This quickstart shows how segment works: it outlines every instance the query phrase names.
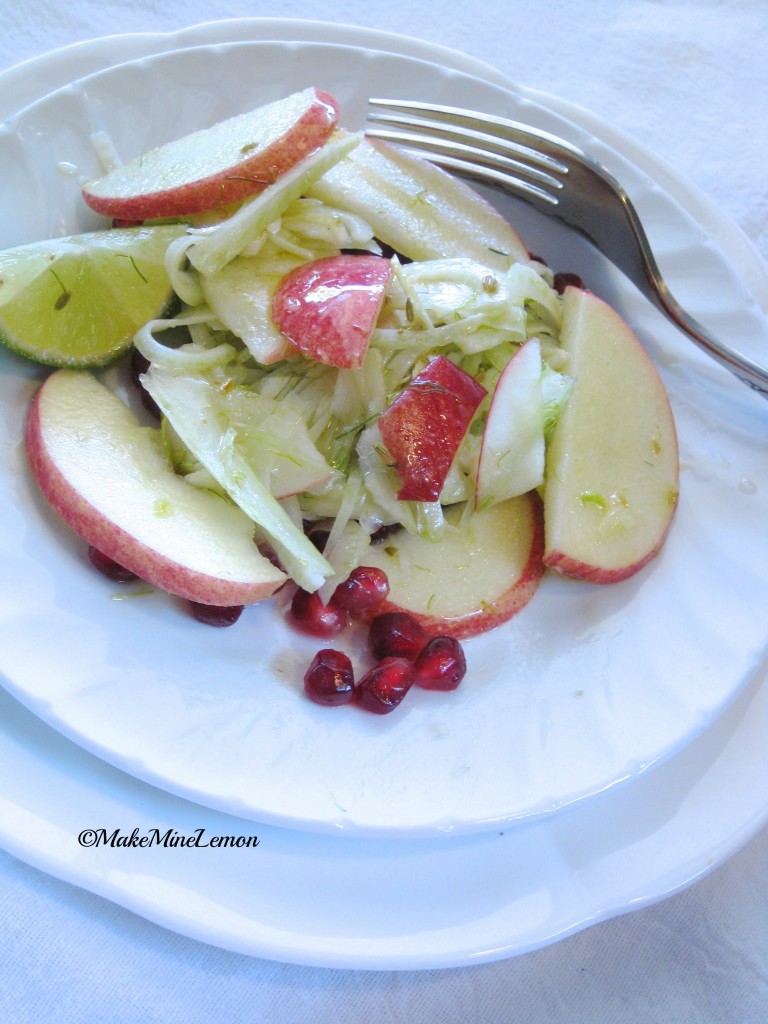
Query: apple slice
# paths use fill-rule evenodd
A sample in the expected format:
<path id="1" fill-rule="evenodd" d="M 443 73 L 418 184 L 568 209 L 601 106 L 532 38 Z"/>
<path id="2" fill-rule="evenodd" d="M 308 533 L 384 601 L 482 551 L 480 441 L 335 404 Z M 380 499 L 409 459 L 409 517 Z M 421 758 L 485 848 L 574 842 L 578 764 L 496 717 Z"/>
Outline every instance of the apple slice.
<path id="1" fill-rule="evenodd" d="M 157 587 L 197 603 L 225 606 L 250 604 L 270 596 L 287 578 L 259 553 L 254 540 L 254 524 L 247 516 L 221 498 L 191 486 L 171 471 L 163 455 L 159 430 L 142 426 L 123 402 L 87 372 L 60 370 L 51 375 L 36 393 L 26 422 L 25 441 L 32 472 L 49 504 L 75 532 L 114 561 Z"/>
<path id="2" fill-rule="evenodd" d="M 215 209 L 244 199 L 261 191 L 329 138 L 338 121 L 338 105 L 332 96 L 313 87 L 228 119 L 152 150 L 86 184 L 83 188 L 84 201 L 97 212 L 120 219 L 139 220 L 179 216 Z"/>
<path id="3" fill-rule="evenodd" d="M 543 526 L 540 499 L 534 494 L 526 494 L 475 512 L 465 519 L 458 505 L 446 510 L 446 520 L 457 529 L 448 529 L 440 543 L 434 543 L 402 530 L 371 546 L 365 554 L 365 564 L 382 569 L 388 575 L 389 597 L 364 615 L 368 619 L 383 612 L 408 611 L 432 634 L 446 634 L 462 640 L 491 629 L 512 617 L 530 601 L 537 589 L 542 576 Z"/>
<path id="4" fill-rule="evenodd" d="M 272 318 L 281 332 L 300 352 L 324 364 L 342 368 L 360 368 L 372 333 L 378 319 L 392 271 L 390 260 L 372 254 L 367 255 L 342 255 L 326 257 L 303 264 L 287 274 L 277 289 L 272 302 Z"/>
<path id="5" fill-rule="evenodd" d="M 438 356 L 430 361 L 426 368 L 418 374 L 379 418 L 379 427 L 382 438 L 403 485 L 397 495 L 399 499 L 427 502 L 437 501 L 458 449 L 478 406 L 486 394 L 485 389 L 469 375 L 444 356 Z"/>
<path id="6" fill-rule="evenodd" d="M 677 503 L 679 484 L 678 447 L 673 416 L 662 381 L 638 338 L 616 312 L 591 293 L 571 286 L 564 292 L 561 344 L 568 354 L 567 372 L 574 378 L 573 390 L 554 431 L 548 451 L 545 483 L 546 565 L 565 574 L 595 583 L 617 582 L 637 572 L 658 553 L 669 529 Z"/>
<path id="7" fill-rule="evenodd" d="M 545 444 L 542 399 L 542 363 L 540 342 L 534 338 L 525 342 L 509 361 L 499 377 L 491 399 L 482 439 L 476 482 L 476 506 L 480 507 L 522 494 L 539 487 L 544 482 Z"/>
<path id="8" fill-rule="evenodd" d="M 468 185 L 435 165 L 382 142 L 364 141 L 312 186 L 307 194 L 361 216 L 370 224 L 376 237 L 399 253 L 417 261 L 444 257 L 470 257 L 494 269 L 505 269 L 513 262 L 526 262 L 530 255 L 520 237 L 498 210 Z"/>

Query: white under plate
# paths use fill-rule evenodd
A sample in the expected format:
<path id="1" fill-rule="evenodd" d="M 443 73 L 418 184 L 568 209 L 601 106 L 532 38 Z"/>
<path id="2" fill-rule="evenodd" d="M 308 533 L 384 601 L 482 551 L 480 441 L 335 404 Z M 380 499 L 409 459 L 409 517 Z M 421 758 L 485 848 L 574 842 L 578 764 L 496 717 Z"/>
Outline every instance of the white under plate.
<path id="1" fill-rule="evenodd" d="M 231 949 L 273 959 L 335 967 L 388 968 L 446 967 L 520 954 L 598 921 L 662 897 L 700 877 L 746 842 L 768 818 L 768 774 L 764 738 L 768 725 L 768 690 L 756 682 L 705 735 L 660 768 L 554 818 L 547 818 L 501 837 L 494 834 L 408 844 L 336 840 L 256 826 L 180 801 L 117 772 L 52 732 L 12 699 L 0 693 L 0 845 L 45 871 L 98 893 L 168 928 Z M 260 847 L 226 863 L 227 871 L 212 871 L 207 849 L 187 851 L 193 856 L 181 858 L 179 849 L 83 849 L 76 844 L 77 832 L 91 825 L 115 828 L 206 829 L 208 835 L 259 834 Z M 98 50 L 104 66 L 125 56 L 125 41 L 103 40 L 56 52 L 27 65 L 28 73 L 46 89 L 78 76 L 80 55 Z M 707 208 L 707 225 L 728 239 L 728 256 L 749 263 L 750 248 L 715 210 Z M 363 41 L 356 30 L 350 42 L 384 50 L 387 39 L 371 31 Z M 220 42 L 227 23 L 190 29 Z M 549 97 L 546 105 L 567 111 L 580 124 L 590 116 Z M 643 151 L 638 162 L 657 178 L 664 168 Z M 688 187 L 672 179 L 675 193 L 690 211 Z M 146 36 L 147 47 L 158 49 L 167 37 Z M 424 46 L 399 39 L 399 47 L 417 47 L 421 57 Z M 370 886 L 373 874 L 382 879 L 382 890 Z M 607 141 L 615 136 L 602 126 L 599 134 Z M 254 20 L 253 32 L 270 31 Z M 447 63 L 442 50 L 434 58 Z"/>
<path id="2" fill-rule="evenodd" d="M 246 821 L 184 801 L 119 772 L 57 734 L 0 690 L 0 844 L 9 852 L 52 875 L 81 886 L 173 931 L 234 951 L 280 961 L 328 967 L 387 970 L 451 967 L 507 958 L 553 942 L 587 926 L 667 896 L 704 875 L 743 845 L 768 818 L 768 686 L 755 682 L 705 734 L 657 770 L 561 814 L 515 829 L 407 842 L 305 834 Z M 216 837 L 230 837 L 244 844 L 215 848 Z M 153 846 L 121 846 L 133 836 Z M 103 828 L 102 846 L 79 845 L 90 843 Z M 182 836 L 203 845 L 176 846 Z M 254 835 L 260 844 L 244 845 Z"/>
<path id="3" fill-rule="evenodd" d="M 0 119 L 13 115 L 49 92 L 69 84 L 74 80 L 121 63 L 163 52 L 205 45 L 249 41 L 330 43 L 383 51 L 427 61 L 508 87 L 510 83 L 498 69 L 469 55 L 432 43 L 381 30 L 374 30 L 354 25 L 286 18 L 235 18 L 187 26 L 177 31 L 157 33 L 129 33 L 78 42 L 32 58 L 0 72 L 3 88 L 0 98 Z"/>
<path id="4" fill-rule="evenodd" d="M 762 607 L 767 581 L 765 404 L 701 356 L 579 238 L 517 204 L 503 204 L 533 250 L 559 269 L 576 270 L 635 325 L 662 369 L 677 415 L 684 469 L 681 503 L 674 529 L 661 557 L 644 573 L 614 588 L 597 588 L 548 577 L 533 603 L 510 624 L 467 644 L 470 675 L 461 690 L 447 697 L 418 693 L 386 720 L 347 707 L 330 713 L 301 698 L 301 675 L 316 645 L 287 630 L 272 604 L 249 609 L 234 629 L 216 631 L 197 625 L 165 594 L 115 602 L 112 587 L 90 570 L 78 545 L 41 504 L 26 474 L 19 439 L 24 410 L 39 374 L 6 355 L 0 365 L 0 433 L 10 454 L 0 481 L 0 561 L 7 584 L 0 598 L 0 664 L 8 689 L 45 720 L 106 760 L 145 780 L 218 809 L 260 821 L 311 830 L 426 835 L 435 830 L 472 832 L 551 812 L 644 771 L 689 743 L 740 693 L 764 659 L 768 630 Z M 682 207 L 612 147 L 611 129 L 589 136 L 572 121 L 518 93 L 429 62 L 360 47 L 320 43 L 239 43 L 167 53 L 105 71 L 30 106 L 0 133 L 0 172 L 8 186 L 0 200 L 3 246 L 95 225 L 78 199 L 77 179 L 62 172 L 61 162 L 95 173 L 89 133 L 106 128 L 123 157 L 238 110 L 313 83 L 338 95 L 349 127 L 363 122 L 366 95 L 397 93 L 502 112 L 567 136 L 609 164 L 635 197 L 677 293 L 696 316 L 753 353 L 766 338 L 765 322 L 737 275 Z"/>

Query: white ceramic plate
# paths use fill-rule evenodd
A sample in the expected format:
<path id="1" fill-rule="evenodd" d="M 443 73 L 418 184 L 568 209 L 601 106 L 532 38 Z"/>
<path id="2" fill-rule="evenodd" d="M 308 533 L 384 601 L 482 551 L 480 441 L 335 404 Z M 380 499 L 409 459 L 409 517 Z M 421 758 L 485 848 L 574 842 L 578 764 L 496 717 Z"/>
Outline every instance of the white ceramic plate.
<path id="1" fill-rule="evenodd" d="M 172 797 L 109 766 L 60 736 L 0 690 L 0 845 L 26 862 L 104 897 L 173 931 L 234 951 L 285 962 L 356 969 L 424 969 L 474 964 L 511 957 L 553 942 L 587 926 L 667 896 L 704 875 L 743 845 L 768 818 L 768 685 L 750 687 L 708 732 L 657 770 L 561 814 L 514 829 L 409 842 L 311 835 L 249 822 Z M 211 844 L 215 837 L 258 837 L 258 847 L 164 846 L 166 834 Z M 101 828 L 117 845 L 80 846 L 78 835 Z M 136 840 L 159 838 L 154 846 L 119 846 L 135 832 Z"/>
<path id="2" fill-rule="evenodd" d="M 666 895 L 705 873 L 745 843 L 768 817 L 768 775 L 763 764 L 768 711 L 765 686 L 751 705 L 749 692 L 704 736 L 663 767 L 568 813 L 515 831 L 515 842 L 527 832 L 532 837 L 494 875 L 499 887 L 498 913 L 475 878 L 488 862 L 492 834 L 411 847 L 370 845 L 353 841 L 329 847 L 325 839 L 257 828 L 269 861 L 234 861 L 224 879 L 207 862 L 179 861 L 176 852 L 153 851 L 153 864 L 120 850 L 84 851 L 75 844 L 76 833 L 97 813 L 114 826 L 197 828 L 252 831 L 250 826 L 163 795 L 107 767 L 55 735 L 10 698 L 0 697 L 0 840 L 7 849 L 44 870 L 99 893 L 159 923 L 205 941 L 266 957 L 332 966 L 387 967 L 447 966 L 521 953 L 591 923 Z M 46 67 L 77 78 L 79 53 L 98 49 L 106 65 L 126 52 L 109 40 L 67 49 L 29 67 L 43 87 Z M 736 261 L 751 259 L 750 248 L 716 210 L 706 208 L 706 225 L 729 241 L 725 251 Z M 384 861 L 364 857 L 374 849 L 384 856 L 397 882 L 382 897 L 364 883 Z M 572 121 L 589 124 L 588 115 L 548 96 L 546 105 L 565 112 Z M 655 158 L 640 150 L 638 163 L 653 177 L 664 171 Z M 673 179 L 665 184 L 691 210 L 688 186 Z M 305 885 L 318 861 L 326 869 L 323 886 Z M 448 890 L 460 897 L 453 908 L 429 896 Z M 377 33 L 351 41 L 382 49 Z M 344 881 L 324 898 L 325 885 L 334 877 Z M 615 139 L 614 131 L 600 125 L 603 140 Z M 351 864 L 356 864 L 353 886 L 346 886 Z M 145 808 L 147 817 L 135 818 L 136 809 Z"/>
<path id="3" fill-rule="evenodd" d="M 393 53 L 431 62 L 505 87 L 564 117 L 605 141 L 606 125 L 589 111 L 569 101 L 509 80 L 495 67 L 468 55 L 439 45 L 384 31 L 355 26 L 296 19 L 244 18 L 198 24 L 173 32 L 127 34 L 83 41 L 37 56 L 0 72 L 0 118 L 5 119 L 39 98 L 84 76 L 124 62 L 167 51 L 202 45 L 249 41 L 289 41 L 334 43 Z M 609 127 L 613 147 L 638 166 L 644 167 L 656 184 L 660 185 L 702 224 L 706 224 L 707 236 L 721 247 L 764 309 L 768 313 L 768 267 L 739 227 L 721 215 L 708 198 L 669 169 L 663 161 L 613 126 Z"/>
<path id="4" fill-rule="evenodd" d="M 505 86 L 510 84 L 502 73 L 491 65 L 470 56 L 440 45 L 406 37 L 397 33 L 351 25 L 290 18 L 235 18 L 189 26 L 174 32 L 131 33 L 82 41 L 32 58 L 0 72 L 3 89 L 0 98 L 0 117 L 4 118 L 39 100 L 44 95 L 77 79 L 121 63 L 163 52 L 203 45 L 250 41 L 327 43 L 361 47 L 429 61 Z"/>
<path id="5" fill-rule="evenodd" d="M 616 272 L 571 234 L 510 203 L 509 210 L 530 245 L 558 268 L 577 270 L 635 324 L 661 365 L 676 408 L 686 471 L 678 522 L 664 553 L 649 571 L 618 587 L 601 589 L 548 579 L 533 604 L 511 624 L 469 644 L 470 680 L 448 700 L 419 693 L 394 715 L 375 721 L 352 708 L 330 713 L 300 699 L 300 678 L 314 646 L 285 630 L 273 607 L 252 608 L 233 631 L 210 631 L 194 624 L 164 595 L 119 603 L 84 564 L 80 550 L 41 505 L 24 472 L 18 429 L 35 380 L 29 369 L 6 356 L 1 379 L 3 435 L 12 453 L 0 486 L 0 509 L 4 524 L 0 561 L 14 592 L 5 592 L 0 626 L 0 664 L 11 692 L 61 731 L 132 774 L 206 804 L 258 820 L 314 830 L 391 831 L 394 835 L 481 830 L 557 809 L 646 770 L 693 739 L 735 698 L 764 658 L 768 628 L 759 610 L 766 584 L 765 467 L 758 439 L 765 422 L 765 406 L 697 354 L 636 295 Z M 124 156 L 247 105 L 246 80 L 257 103 L 313 82 L 338 94 L 350 126 L 363 120 L 366 94 L 394 91 L 504 112 L 565 134 L 598 154 L 630 186 L 659 246 L 661 262 L 692 312 L 755 349 L 765 337 L 765 324 L 736 274 L 680 207 L 604 141 L 588 136 L 571 121 L 508 90 L 427 62 L 354 47 L 323 44 L 249 43 L 169 53 L 106 71 L 36 103 L 9 124 L 0 138 L 0 169 L 15 200 L 1 207 L 4 245 L 94 225 L 77 199 L 76 180 L 60 171 L 59 161 L 74 162 L 84 174 L 95 168 L 88 143 L 90 131 L 107 128 Z"/>

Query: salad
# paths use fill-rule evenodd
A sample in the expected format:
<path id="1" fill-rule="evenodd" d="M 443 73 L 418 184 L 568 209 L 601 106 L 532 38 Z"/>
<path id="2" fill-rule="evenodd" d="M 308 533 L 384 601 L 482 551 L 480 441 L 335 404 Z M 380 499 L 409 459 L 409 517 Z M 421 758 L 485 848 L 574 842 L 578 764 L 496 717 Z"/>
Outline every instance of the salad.
<path id="1" fill-rule="evenodd" d="M 367 624 L 372 665 L 362 680 L 354 680 L 348 656 L 334 646 L 320 650 L 304 677 L 308 696 L 323 704 L 355 703 L 381 714 L 396 708 L 412 685 L 453 690 L 467 671 L 461 641 L 499 625 L 530 601 L 547 567 L 597 584 L 618 581 L 639 570 L 661 550 L 677 501 L 677 450 L 672 415 L 659 377 L 627 325 L 571 275 L 555 275 L 483 197 L 437 167 L 339 126 L 338 103 L 322 90 L 308 89 L 117 165 L 83 187 L 85 203 L 112 220 L 99 236 L 129 236 L 134 270 L 143 280 L 142 247 L 162 248 L 162 277 L 176 308 L 143 319 L 121 348 L 156 422 L 149 426 L 98 378 L 100 359 L 42 359 L 57 368 L 36 394 L 25 431 L 31 467 L 46 499 L 91 546 L 93 563 L 116 579 L 140 578 L 187 599 L 200 621 L 229 626 L 246 606 L 291 586 L 289 618 L 299 629 L 326 640 L 339 636 L 352 618 Z M 56 274 L 62 311 L 68 284 Z"/>

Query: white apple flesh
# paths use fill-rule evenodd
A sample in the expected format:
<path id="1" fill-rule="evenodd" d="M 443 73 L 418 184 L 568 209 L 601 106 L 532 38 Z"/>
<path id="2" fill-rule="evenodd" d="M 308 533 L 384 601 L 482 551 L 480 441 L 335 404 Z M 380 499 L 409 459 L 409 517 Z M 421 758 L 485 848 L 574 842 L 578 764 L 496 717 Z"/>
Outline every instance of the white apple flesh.
<path id="1" fill-rule="evenodd" d="M 595 583 L 613 583 L 635 574 L 658 553 L 667 535 L 677 503 L 679 484 L 678 446 L 674 420 L 666 391 L 654 365 L 635 334 L 615 311 L 590 292 L 570 286 L 564 293 L 560 346 L 567 352 L 567 373 L 574 378 L 573 390 L 554 431 L 548 450 L 544 498 L 546 531 L 544 564 L 564 574 Z"/>
<path id="2" fill-rule="evenodd" d="M 171 470 L 163 454 L 158 430 L 142 426 L 123 402 L 88 372 L 61 370 L 50 375 L 34 397 L 25 427 L 25 443 L 31 470 L 47 502 L 76 533 L 120 565 L 163 590 L 198 603 L 225 606 L 250 604 L 271 596 L 287 577 L 259 553 L 254 541 L 254 525 L 248 517 L 216 495 L 194 488 Z"/>
<path id="3" fill-rule="evenodd" d="M 333 97 L 313 87 L 228 119 L 147 152 L 84 186 L 83 196 L 87 205 L 97 212 L 115 218 L 138 221 L 205 212 L 238 202 L 263 190 L 329 138 L 338 121 L 338 107 Z"/>
<path id="4" fill-rule="evenodd" d="M 539 487 L 544 481 L 545 447 L 542 401 L 542 360 L 540 342 L 533 337 L 521 346 L 502 371 L 492 395 L 482 439 L 476 481 L 476 504 L 478 508 L 521 494 Z"/>
<path id="5" fill-rule="evenodd" d="M 387 575 L 390 589 L 388 598 L 365 615 L 369 619 L 382 612 L 407 611 L 432 634 L 451 635 L 458 639 L 466 639 L 498 626 L 522 610 L 535 594 L 542 576 L 543 526 L 540 501 L 535 494 L 526 494 L 475 512 L 455 530 L 448 530 L 438 544 L 401 530 L 370 548 L 365 555 L 365 564 L 382 569 Z M 461 509 L 446 509 L 446 518 L 452 523 L 461 516 Z"/>

